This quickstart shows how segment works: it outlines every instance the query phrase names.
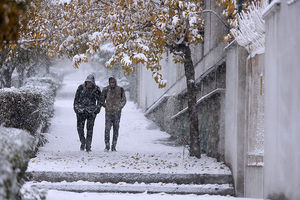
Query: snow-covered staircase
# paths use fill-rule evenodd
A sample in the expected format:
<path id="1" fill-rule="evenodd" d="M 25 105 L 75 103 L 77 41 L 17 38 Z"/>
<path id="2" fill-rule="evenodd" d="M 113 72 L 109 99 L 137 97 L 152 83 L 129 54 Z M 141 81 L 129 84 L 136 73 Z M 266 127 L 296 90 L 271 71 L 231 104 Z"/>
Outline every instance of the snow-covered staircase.
<path id="1" fill-rule="evenodd" d="M 36 187 L 46 189 L 79 192 L 98 192 L 102 193 L 106 192 L 121 193 L 119 192 L 134 193 L 160 193 L 162 192 L 172 194 L 201 194 L 234 195 L 234 189 L 232 183 L 232 178 L 230 174 L 201 174 L 197 173 L 191 174 L 158 173 L 112 173 L 90 172 L 65 172 L 43 171 L 32 171 L 27 173 L 28 178 L 31 180 L 30 184 Z"/>
<path id="2" fill-rule="evenodd" d="M 30 183 L 30 184 L 42 189 L 67 191 L 78 192 L 109 193 L 107 192 L 116 193 L 156 193 L 179 194 L 195 194 L 200 195 L 204 194 L 217 195 L 233 195 L 233 189 L 231 184 L 191 184 L 157 183 L 137 183 L 131 184 L 122 182 L 114 184 L 110 183 L 90 182 L 78 181 L 80 182 L 68 182 L 65 181 L 61 182 L 40 182 Z"/>

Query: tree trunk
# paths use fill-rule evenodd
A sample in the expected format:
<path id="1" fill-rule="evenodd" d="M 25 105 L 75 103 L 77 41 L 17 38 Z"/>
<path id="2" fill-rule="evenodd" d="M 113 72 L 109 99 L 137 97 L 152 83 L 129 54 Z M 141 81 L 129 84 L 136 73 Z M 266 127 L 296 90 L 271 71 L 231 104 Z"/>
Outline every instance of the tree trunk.
<path id="1" fill-rule="evenodd" d="M 24 67 L 23 66 L 19 66 L 17 69 L 18 75 L 18 87 L 21 87 L 23 85 L 24 81 Z"/>
<path id="2" fill-rule="evenodd" d="M 12 74 L 14 70 L 15 67 L 10 67 L 6 66 L 4 67 L 6 68 L 2 69 L 2 73 L 1 76 L 2 76 L 1 80 L 3 87 L 8 88 L 12 87 L 11 86 L 12 78 Z"/>
<path id="3" fill-rule="evenodd" d="M 201 157 L 200 146 L 199 131 L 198 126 L 198 117 L 196 105 L 196 95 L 195 76 L 195 72 L 191 55 L 191 51 L 189 46 L 185 46 L 184 49 L 185 61 L 184 63 L 185 73 L 187 84 L 188 107 L 188 111 L 190 126 L 190 156 L 194 156 L 198 158 L 200 158 Z"/>

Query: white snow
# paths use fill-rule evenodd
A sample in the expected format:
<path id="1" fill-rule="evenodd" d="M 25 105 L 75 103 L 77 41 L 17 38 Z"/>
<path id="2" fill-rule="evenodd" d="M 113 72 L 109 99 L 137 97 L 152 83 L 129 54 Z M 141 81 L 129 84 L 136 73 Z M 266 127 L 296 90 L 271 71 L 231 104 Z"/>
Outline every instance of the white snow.
<path id="1" fill-rule="evenodd" d="M 195 17 L 190 17 L 189 24 L 190 26 L 194 26 L 197 22 L 197 17 L 193 16 Z"/>
<path id="2" fill-rule="evenodd" d="M 109 183 L 91 182 L 85 181 L 69 182 L 65 181 L 57 182 L 51 182 L 43 181 L 38 183 L 36 182 L 27 182 L 26 184 L 30 185 L 33 184 L 48 186 L 53 186 L 68 185 L 87 186 L 91 186 L 91 187 L 99 185 L 102 186 L 109 186 L 113 185 L 122 187 L 125 186 L 133 186 L 137 187 L 150 186 L 163 187 L 167 186 L 172 187 L 176 187 L 181 186 L 189 188 L 197 187 L 200 185 L 184 184 L 180 184 L 180 185 L 172 183 L 161 183 L 163 182 L 155 183 L 149 183 L 137 182 L 132 184 L 123 182 L 115 183 Z M 210 188 L 215 186 L 219 186 L 218 184 L 204 184 L 206 185 L 201 185 L 205 188 Z M 222 184 L 224 185 L 220 185 L 220 188 L 227 188 L 231 186 L 231 184 Z"/>
<path id="3" fill-rule="evenodd" d="M 95 32 L 89 36 L 89 40 L 92 40 L 90 41 L 95 40 L 97 39 L 98 41 L 100 39 L 102 34 L 100 33 L 102 32 Z"/>
<path id="4" fill-rule="evenodd" d="M 149 47 L 144 44 L 143 43 L 139 37 L 136 42 L 137 42 L 139 48 L 140 48 L 144 51 L 146 52 L 150 50 Z"/>
<path id="5" fill-rule="evenodd" d="M 290 5 L 296 2 L 298 0 L 290 0 L 286 3 L 289 5 Z"/>
<path id="6" fill-rule="evenodd" d="M 141 53 L 137 53 L 139 54 L 134 55 L 134 58 L 145 61 L 146 63 L 148 61 L 147 57 L 143 54 Z"/>
<path id="7" fill-rule="evenodd" d="M 82 61 L 80 60 L 84 60 L 87 59 L 86 55 L 82 54 L 78 54 L 80 55 L 75 55 L 73 58 L 73 63 L 76 63 Z"/>
<path id="8" fill-rule="evenodd" d="M 72 191 L 85 192 L 96 192 L 100 193 L 111 192 L 118 193 L 122 192 L 135 193 L 142 193 L 146 191 L 150 193 L 162 193 L 162 192 L 170 194 L 170 193 L 175 194 L 173 193 L 180 194 L 203 194 L 208 193 L 213 194 L 217 192 L 220 192 L 228 190 L 232 190 L 233 186 L 230 184 L 184 184 L 162 183 L 163 182 L 155 183 L 151 183 L 147 184 L 142 182 L 131 183 L 133 184 L 123 182 L 115 183 L 85 182 L 87 181 L 68 182 L 64 181 L 60 182 L 47 182 L 43 181 L 41 182 L 27 182 L 23 188 L 30 188 L 31 185 L 33 189 L 34 188 L 52 190 Z"/>
<path id="9" fill-rule="evenodd" d="M 101 44 L 101 49 L 99 50 L 103 52 L 114 53 L 116 48 L 115 47 L 112 43 L 106 43 L 102 45 Z"/>
<path id="10" fill-rule="evenodd" d="M 81 193 L 67 192 L 54 190 L 50 190 L 47 196 L 47 200 L 71 200 L 69 199 L 76 200 L 130 200 L 142 200 L 140 199 L 147 200 L 171 200 L 169 199 L 176 200 L 183 200 L 181 199 L 188 200 L 254 200 L 256 199 L 248 198 L 237 198 L 229 196 L 207 195 L 172 195 L 163 193 L 155 194 L 147 194 L 146 192 L 141 194 L 130 194 L 126 193 L 122 194 L 118 193 Z"/>
<path id="11" fill-rule="evenodd" d="M 20 186 L 17 181 L 19 174 L 21 170 L 20 168 L 26 165 L 26 163 L 29 159 L 29 153 L 33 151 L 36 145 L 37 141 L 26 131 L 20 129 L 10 128 L 6 128 L 0 125 L 0 186 L 0 199 L 6 199 L 8 191 L 12 197 L 17 194 Z"/>
<path id="12" fill-rule="evenodd" d="M 127 54 L 123 53 L 123 56 L 121 60 L 121 64 L 127 66 L 131 66 L 132 64 L 132 62 L 130 58 Z"/>
<path id="13" fill-rule="evenodd" d="M 174 16 L 172 21 L 172 25 L 174 26 L 178 26 L 177 25 L 180 20 L 178 17 L 179 16 Z"/>

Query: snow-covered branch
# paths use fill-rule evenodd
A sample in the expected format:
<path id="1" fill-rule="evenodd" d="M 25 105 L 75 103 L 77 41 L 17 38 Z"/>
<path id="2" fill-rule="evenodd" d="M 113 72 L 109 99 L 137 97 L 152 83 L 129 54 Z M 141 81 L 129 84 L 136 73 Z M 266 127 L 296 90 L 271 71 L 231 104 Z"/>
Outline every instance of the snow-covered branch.
<path id="1" fill-rule="evenodd" d="M 254 54 L 259 51 L 259 52 L 263 52 L 265 47 L 265 22 L 262 17 L 263 11 L 266 7 L 267 5 L 267 1 L 265 0 L 259 3 L 252 3 L 249 7 L 248 11 L 242 11 L 238 16 L 237 21 L 237 25 L 236 27 L 231 29 L 231 32 L 238 44 L 246 48 L 249 53 L 253 55 Z"/>

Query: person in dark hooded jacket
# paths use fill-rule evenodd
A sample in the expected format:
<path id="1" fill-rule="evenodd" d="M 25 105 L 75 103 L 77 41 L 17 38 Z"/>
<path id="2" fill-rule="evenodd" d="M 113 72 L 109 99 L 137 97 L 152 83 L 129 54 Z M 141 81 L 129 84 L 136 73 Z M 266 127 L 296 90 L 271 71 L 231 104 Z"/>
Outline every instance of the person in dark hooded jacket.
<path id="1" fill-rule="evenodd" d="M 100 97 L 101 99 L 101 91 L 99 87 L 95 83 L 95 79 L 92 74 L 88 75 L 84 83 L 80 85 L 77 90 L 75 95 L 73 107 L 77 117 L 77 129 L 79 137 L 81 143 L 80 150 L 86 150 L 87 152 L 91 151 L 91 147 L 93 132 L 94 122 L 97 114 L 100 112 L 101 108 Z M 84 125 L 87 120 L 87 133 L 85 139 L 84 130 Z"/>
<path id="2" fill-rule="evenodd" d="M 109 81 L 109 85 L 103 89 L 101 97 L 101 103 L 104 108 L 105 106 L 105 143 L 106 147 L 105 149 L 107 152 L 110 148 L 110 134 L 111 126 L 113 126 L 113 139 L 111 149 L 112 151 L 116 151 L 116 147 L 119 131 L 119 126 L 121 114 L 121 112 L 126 103 L 126 98 L 125 93 L 123 88 L 118 86 L 117 83 L 116 79 L 110 76 Z"/>

